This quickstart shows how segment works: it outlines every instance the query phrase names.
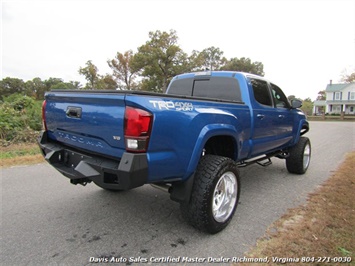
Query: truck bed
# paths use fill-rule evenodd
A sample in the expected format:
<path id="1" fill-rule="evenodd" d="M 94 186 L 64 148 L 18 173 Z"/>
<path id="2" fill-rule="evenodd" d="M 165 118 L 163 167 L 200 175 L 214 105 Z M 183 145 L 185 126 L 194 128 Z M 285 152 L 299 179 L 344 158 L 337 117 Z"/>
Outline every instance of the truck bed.
<path id="1" fill-rule="evenodd" d="M 149 165 L 149 182 L 157 182 L 163 180 L 182 180 L 188 178 L 192 173 L 197 164 L 200 155 L 201 143 L 196 143 L 203 129 L 207 125 L 206 131 L 213 130 L 213 124 L 225 124 L 226 134 L 232 134 L 231 132 L 236 130 L 233 125 L 238 129 L 237 120 L 246 128 L 250 129 L 250 112 L 248 106 L 241 102 L 199 97 L 183 96 L 131 91 L 84 91 L 54 90 L 46 94 L 46 102 L 45 111 L 48 139 L 61 145 L 81 151 L 96 154 L 119 162 L 125 152 L 124 127 L 124 115 L 126 106 L 136 107 L 152 113 L 154 117 L 147 154 Z M 246 156 L 248 149 L 249 131 L 241 133 L 241 151 Z"/>

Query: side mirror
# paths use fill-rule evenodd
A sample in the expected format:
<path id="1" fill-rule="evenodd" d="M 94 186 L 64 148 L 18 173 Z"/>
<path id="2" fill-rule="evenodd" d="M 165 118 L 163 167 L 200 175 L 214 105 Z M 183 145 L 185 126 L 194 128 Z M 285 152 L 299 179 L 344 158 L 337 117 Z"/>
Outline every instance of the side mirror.
<path id="1" fill-rule="evenodd" d="M 296 100 L 292 100 L 291 103 L 291 107 L 294 109 L 300 108 L 302 105 L 302 101 L 295 99 Z"/>

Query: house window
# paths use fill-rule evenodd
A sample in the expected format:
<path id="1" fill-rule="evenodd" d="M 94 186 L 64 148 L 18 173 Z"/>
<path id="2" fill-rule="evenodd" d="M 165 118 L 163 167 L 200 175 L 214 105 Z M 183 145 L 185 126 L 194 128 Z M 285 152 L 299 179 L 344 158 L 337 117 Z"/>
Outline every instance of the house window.
<path id="1" fill-rule="evenodd" d="M 339 92 L 335 92 L 334 99 L 335 100 L 340 100 L 341 98 L 341 93 Z"/>
<path id="2" fill-rule="evenodd" d="M 353 113 L 354 111 L 354 107 L 350 107 L 350 112 Z"/>
<path id="3" fill-rule="evenodd" d="M 350 92 L 350 99 L 348 100 L 355 100 L 355 92 Z"/>

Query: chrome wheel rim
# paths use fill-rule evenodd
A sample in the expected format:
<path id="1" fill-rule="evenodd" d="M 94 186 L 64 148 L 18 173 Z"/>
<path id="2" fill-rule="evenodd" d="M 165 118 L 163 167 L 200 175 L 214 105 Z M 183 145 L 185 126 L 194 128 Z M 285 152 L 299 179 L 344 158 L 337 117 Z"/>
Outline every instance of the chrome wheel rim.
<path id="1" fill-rule="evenodd" d="M 213 194 L 213 198 L 212 209 L 213 217 L 216 221 L 221 223 L 226 221 L 230 217 L 233 212 L 234 208 L 236 204 L 237 196 L 237 179 L 234 173 L 230 172 L 226 172 L 221 176 L 216 185 Z"/>
<path id="2" fill-rule="evenodd" d="M 309 143 L 305 146 L 305 147 L 303 155 L 303 165 L 304 169 L 307 169 L 309 165 L 310 161 L 311 153 L 311 149 Z"/>

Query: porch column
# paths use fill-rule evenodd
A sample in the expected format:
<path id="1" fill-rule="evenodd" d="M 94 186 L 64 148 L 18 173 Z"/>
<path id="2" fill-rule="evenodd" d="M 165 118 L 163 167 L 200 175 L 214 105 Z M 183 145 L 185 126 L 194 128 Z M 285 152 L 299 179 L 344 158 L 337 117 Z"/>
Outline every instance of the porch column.
<path id="1" fill-rule="evenodd" d="M 331 103 L 328 107 L 328 112 L 331 113 L 332 111 L 332 107 Z"/>

